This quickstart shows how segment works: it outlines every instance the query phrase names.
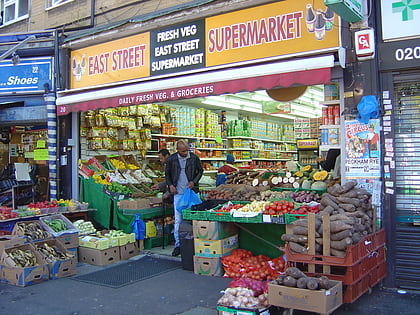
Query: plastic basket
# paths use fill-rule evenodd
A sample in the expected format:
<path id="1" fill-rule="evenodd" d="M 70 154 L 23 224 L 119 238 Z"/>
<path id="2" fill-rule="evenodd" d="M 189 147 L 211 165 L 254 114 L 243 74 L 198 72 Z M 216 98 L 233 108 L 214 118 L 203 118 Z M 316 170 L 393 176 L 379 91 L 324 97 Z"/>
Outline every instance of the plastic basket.
<path id="1" fill-rule="evenodd" d="M 370 276 L 369 274 L 364 277 L 355 283 L 351 285 L 346 285 L 344 289 L 343 296 L 343 303 L 352 303 L 355 301 L 362 295 L 369 290 L 370 286 Z"/>
<path id="2" fill-rule="evenodd" d="M 380 273 L 378 267 L 385 262 L 385 249 L 386 248 L 382 247 L 357 263 L 351 266 L 330 266 L 330 273 L 324 274 L 322 269 L 323 265 L 319 265 L 315 264 L 315 273 L 307 273 L 308 264 L 299 263 L 294 265 L 304 272 L 310 276 L 319 276 L 324 275 L 328 277 L 329 279 L 343 282 L 344 285 L 350 285 L 355 283 L 370 273 L 372 279 L 376 280 L 378 278 L 383 279 L 376 275 Z"/>
<path id="3" fill-rule="evenodd" d="M 385 233 L 384 228 L 378 231 L 365 236 L 364 238 L 357 243 L 347 248 L 345 257 L 326 256 L 320 255 L 313 255 L 296 253 L 290 250 L 288 243 L 284 249 L 288 260 L 291 261 L 309 263 L 314 263 L 328 265 L 334 265 L 351 266 L 355 264 L 372 253 L 385 245 Z"/>
<path id="4" fill-rule="evenodd" d="M 299 219 L 305 218 L 308 215 L 302 214 L 293 214 L 287 213 L 283 215 L 285 216 L 285 222 L 286 224 L 290 224 Z"/>
<path id="5" fill-rule="evenodd" d="M 199 210 L 194 211 L 190 209 L 184 209 L 182 212 L 182 216 L 184 220 L 200 220 L 204 221 L 209 220 L 208 217 L 208 215 L 209 211 L 205 211 Z"/>
<path id="6" fill-rule="evenodd" d="M 259 213 L 257 216 L 253 217 L 236 217 L 232 216 L 229 212 L 225 212 L 219 211 L 217 210 L 219 209 L 228 204 L 229 203 L 225 203 L 218 206 L 209 211 L 208 212 L 207 217 L 208 215 L 208 220 L 213 221 L 233 222 L 244 223 L 262 223 L 262 213 Z M 249 204 L 252 202 L 246 201 L 231 201 L 230 203 L 235 205 L 238 204 L 244 205 Z"/>
<path id="7" fill-rule="evenodd" d="M 168 235 L 160 236 L 149 238 L 145 238 L 144 241 L 144 249 L 146 250 L 150 250 L 151 248 L 158 247 L 163 245 L 166 246 L 170 243 L 174 242 L 174 239 L 172 234 Z"/>

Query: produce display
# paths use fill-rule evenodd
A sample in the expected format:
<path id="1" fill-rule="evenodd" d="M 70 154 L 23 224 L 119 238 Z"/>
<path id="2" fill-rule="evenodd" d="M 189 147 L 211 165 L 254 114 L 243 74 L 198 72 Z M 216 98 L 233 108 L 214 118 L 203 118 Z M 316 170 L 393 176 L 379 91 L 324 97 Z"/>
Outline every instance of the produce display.
<path id="1" fill-rule="evenodd" d="M 112 183 L 105 188 L 109 191 L 109 192 L 125 194 L 129 194 L 133 192 L 130 188 L 124 185 L 117 182 L 110 182 Z"/>
<path id="2" fill-rule="evenodd" d="M 221 293 L 225 293 L 218 301 L 218 305 L 237 308 L 245 308 L 250 309 L 267 307 L 268 305 L 267 293 L 263 293 L 255 297 L 255 292 L 250 289 L 242 287 L 231 287 L 233 288 L 228 288 Z"/>
<path id="3" fill-rule="evenodd" d="M 292 201 L 284 200 L 285 199 L 281 200 L 277 200 L 270 202 L 266 203 L 264 207 L 263 214 L 270 215 L 280 215 L 291 212 L 294 208 L 296 204 Z"/>
<path id="4" fill-rule="evenodd" d="M 32 251 L 28 249 L 27 250 L 23 250 L 18 248 L 13 248 L 7 253 L 6 262 L 8 265 L 15 266 L 23 268 L 29 267 L 33 267 L 38 265 L 36 257 Z"/>
<path id="5" fill-rule="evenodd" d="M 34 241 L 47 239 L 52 237 L 50 233 L 49 232 L 44 230 L 40 223 L 37 221 L 32 221 L 28 222 L 22 221 L 24 222 L 16 222 L 14 228 L 14 233 L 16 233 L 16 235 L 22 235 L 27 237 L 28 241 Z"/>
<path id="6" fill-rule="evenodd" d="M 46 243 L 42 243 L 40 244 L 36 244 L 36 247 L 39 252 L 48 263 L 52 263 L 59 260 L 64 260 L 73 258 L 74 256 L 60 250 L 57 246 L 53 245 L 51 245 L 51 246 Z"/>
<path id="7" fill-rule="evenodd" d="M 284 271 L 284 261 L 282 257 L 271 259 L 270 257 L 262 255 L 255 256 L 249 251 L 242 249 L 236 249 L 229 255 L 221 257 L 221 261 L 225 272 L 225 276 L 234 279 L 243 277 L 258 280 L 271 280 L 276 278 L 278 274 Z"/>
<path id="8" fill-rule="evenodd" d="M 330 219 L 330 252 L 332 256 L 343 257 L 346 255 L 346 248 L 360 241 L 364 236 L 373 232 L 373 209 L 371 205 L 371 194 L 364 189 L 356 188 L 357 182 L 350 181 L 342 185 L 337 183 L 328 188 L 327 192 L 322 195 L 319 208 L 321 211 L 315 215 L 316 241 L 315 249 L 317 254 L 322 254 L 322 238 L 323 228 L 322 215 L 327 214 Z M 292 223 L 294 226 L 292 234 L 282 234 L 282 240 L 288 242 L 290 249 L 294 252 L 304 254 L 308 253 L 308 245 L 307 241 L 308 231 L 308 219 L 300 219 Z"/>
<path id="9" fill-rule="evenodd" d="M 55 232 L 59 232 L 67 230 L 67 226 L 65 222 L 61 219 L 57 218 L 59 219 L 47 220 L 43 221 Z"/>
<path id="10" fill-rule="evenodd" d="M 6 220 L 15 218 L 19 217 L 19 215 L 16 211 L 15 213 L 12 208 L 8 207 L 1 206 L 0 209 L 0 220 Z"/>
<path id="11" fill-rule="evenodd" d="M 254 187 L 249 185 L 241 184 L 227 184 L 225 185 L 220 185 L 214 189 L 208 191 L 206 199 L 216 199 L 227 200 L 242 201 L 246 201 L 261 200 L 260 193 L 265 190 L 269 190 L 269 187 Z"/>
<path id="12" fill-rule="evenodd" d="M 304 289 L 314 290 L 329 289 L 330 287 L 329 279 L 327 276 L 315 277 L 310 277 L 306 275 L 299 269 L 295 267 L 288 267 L 285 271 L 285 273 L 278 276 L 273 282 L 274 284 L 287 286 L 290 287 L 294 287 Z"/>
<path id="13" fill-rule="evenodd" d="M 97 232 L 96 229 L 91 221 L 85 221 L 81 219 L 74 222 L 73 223 L 74 226 L 79 230 L 79 234 L 82 235 L 84 235 L 93 234 Z"/>
<path id="14" fill-rule="evenodd" d="M 318 202 L 320 201 L 321 197 L 322 196 L 318 193 L 311 191 L 304 190 L 296 192 L 291 192 L 289 195 L 293 200 L 299 203 L 309 203 L 313 201 Z"/>

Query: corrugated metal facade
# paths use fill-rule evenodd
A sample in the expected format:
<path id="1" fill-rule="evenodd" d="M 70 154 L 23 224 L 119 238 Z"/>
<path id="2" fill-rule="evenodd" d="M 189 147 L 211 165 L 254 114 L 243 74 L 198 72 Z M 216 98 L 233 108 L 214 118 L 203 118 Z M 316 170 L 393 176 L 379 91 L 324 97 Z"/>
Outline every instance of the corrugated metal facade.
<path id="1" fill-rule="evenodd" d="M 412 81 L 396 82 L 394 89 L 395 94 L 395 159 L 396 187 L 395 202 L 396 206 L 395 213 L 397 219 L 395 233 L 395 283 L 397 287 L 418 290 L 420 289 L 420 181 L 420 77 Z"/>

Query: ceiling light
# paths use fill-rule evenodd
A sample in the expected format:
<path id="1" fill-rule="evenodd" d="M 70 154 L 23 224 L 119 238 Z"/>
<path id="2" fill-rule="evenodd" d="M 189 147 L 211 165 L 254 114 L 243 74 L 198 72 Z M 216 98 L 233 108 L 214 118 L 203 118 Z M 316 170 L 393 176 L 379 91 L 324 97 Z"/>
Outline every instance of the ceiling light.
<path id="1" fill-rule="evenodd" d="M 217 100 L 209 99 L 205 99 L 205 100 L 201 102 L 204 104 L 216 106 L 224 108 L 236 109 L 238 110 L 242 109 L 240 105 L 231 104 L 223 102 Z"/>

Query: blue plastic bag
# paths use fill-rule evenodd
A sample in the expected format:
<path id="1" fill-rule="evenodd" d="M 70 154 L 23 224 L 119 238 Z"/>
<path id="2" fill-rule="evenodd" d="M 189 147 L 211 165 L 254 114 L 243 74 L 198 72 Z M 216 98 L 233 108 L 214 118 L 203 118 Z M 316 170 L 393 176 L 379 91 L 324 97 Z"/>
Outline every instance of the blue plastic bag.
<path id="1" fill-rule="evenodd" d="M 190 208 L 194 205 L 202 203 L 202 202 L 199 196 L 194 191 L 189 188 L 186 188 L 183 195 L 182 196 L 177 202 L 175 207 L 178 212 L 182 212 L 182 210 Z"/>
<path id="2" fill-rule="evenodd" d="M 136 240 L 143 240 L 145 236 L 145 224 L 143 220 L 141 218 L 139 213 L 137 213 L 135 217 L 135 219 L 132 224 L 132 232 L 135 233 Z"/>
<path id="3" fill-rule="evenodd" d="M 363 96 L 361 100 L 357 106 L 358 112 L 358 114 L 356 118 L 359 122 L 366 124 L 368 123 L 370 119 L 379 117 L 379 105 L 376 96 L 372 95 L 366 95 L 368 96 Z"/>

